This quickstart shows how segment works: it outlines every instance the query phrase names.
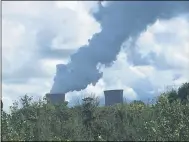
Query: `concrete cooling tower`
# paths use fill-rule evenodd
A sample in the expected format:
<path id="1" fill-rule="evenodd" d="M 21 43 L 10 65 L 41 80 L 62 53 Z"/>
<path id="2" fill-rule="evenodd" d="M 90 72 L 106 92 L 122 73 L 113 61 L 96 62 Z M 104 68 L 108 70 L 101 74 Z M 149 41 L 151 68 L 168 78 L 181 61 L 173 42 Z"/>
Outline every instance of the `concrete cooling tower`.
<path id="1" fill-rule="evenodd" d="M 123 90 L 106 90 L 105 92 L 104 90 L 105 98 L 105 106 L 113 105 L 119 103 L 123 103 Z"/>
<path id="2" fill-rule="evenodd" d="M 57 94 L 48 93 L 47 95 L 50 100 L 53 104 L 56 103 L 64 102 L 65 100 L 65 94 L 63 93 L 55 93 Z"/>

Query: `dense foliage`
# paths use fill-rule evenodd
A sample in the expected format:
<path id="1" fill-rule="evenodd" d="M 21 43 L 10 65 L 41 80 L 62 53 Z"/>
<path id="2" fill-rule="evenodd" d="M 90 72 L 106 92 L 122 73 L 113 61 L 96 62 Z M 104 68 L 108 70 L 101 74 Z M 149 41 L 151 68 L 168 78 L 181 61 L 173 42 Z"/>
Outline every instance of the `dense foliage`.
<path id="1" fill-rule="evenodd" d="M 141 101 L 134 101 L 130 103 L 118 104 L 113 106 L 103 107 L 98 106 L 98 102 L 95 98 L 89 97 L 84 99 L 82 104 L 69 108 L 66 101 L 60 104 L 53 105 L 46 99 L 36 102 L 32 102 L 32 98 L 25 96 L 20 100 L 22 107 L 18 108 L 18 102 L 15 102 L 11 108 L 11 113 L 7 114 L 3 110 L 1 119 L 2 123 L 2 140 L 7 141 L 19 141 L 23 140 L 28 141 L 62 141 L 101 141 L 130 140 L 135 141 L 142 140 L 147 141 L 151 140 L 166 141 L 185 141 L 189 140 L 189 105 L 187 97 L 189 94 L 189 83 L 185 83 L 177 90 L 172 89 L 171 91 L 166 92 L 159 96 L 156 102 L 152 104 L 146 104 Z"/>

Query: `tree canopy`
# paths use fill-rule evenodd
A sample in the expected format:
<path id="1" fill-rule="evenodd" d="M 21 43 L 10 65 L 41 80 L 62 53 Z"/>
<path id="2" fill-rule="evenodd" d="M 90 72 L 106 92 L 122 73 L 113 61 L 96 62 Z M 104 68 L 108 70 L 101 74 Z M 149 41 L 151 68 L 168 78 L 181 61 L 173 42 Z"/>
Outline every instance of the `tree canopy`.
<path id="1" fill-rule="evenodd" d="M 154 104 L 148 104 L 141 101 L 134 101 L 130 103 L 117 104 L 112 106 L 98 106 L 98 102 L 96 98 L 92 97 L 84 98 L 82 104 L 72 107 L 68 107 L 68 102 L 64 102 L 57 104 L 51 104 L 47 98 L 36 102 L 32 101 L 32 97 L 26 95 L 16 102 L 11 107 L 11 113 L 8 114 L 2 110 L 1 124 L 2 122 L 1 137 L 3 141 L 119 141 L 160 141 L 185 141 L 189 140 L 189 103 L 187 97 L 189 94 L 189 83 L 185 83 L 176 90 L 176 89 L 162 93 Z M 21 104 L 21 108 L 18 107 L 19 101 Z"/>

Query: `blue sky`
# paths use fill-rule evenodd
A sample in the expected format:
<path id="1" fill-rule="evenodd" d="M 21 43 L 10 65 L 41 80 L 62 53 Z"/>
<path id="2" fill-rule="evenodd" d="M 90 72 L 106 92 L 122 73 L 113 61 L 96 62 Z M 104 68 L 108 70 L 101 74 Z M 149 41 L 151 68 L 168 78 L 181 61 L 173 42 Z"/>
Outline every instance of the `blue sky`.
<path id="1" fill-rule="evenodd" d="M 188 8 L 189 4 L 180 5 L 179 10 L 173 10 L 177 4 L 169 6 L 170 11 L 158 8 L 162 4 L 157 2 L 157 7 L 150 9 L 148 6 L 153 5 L 148 3 L 144 9 L 145 4 L 135 3 L 135 9 L 128 10 L 124 15 L 121 9 L 125 9 L 124 4 L 117 4 L 114 2 L 103 2 L 101 6 L 97 1 L 72 2 L 38 2 L 23 2 L 2 2 L 2 32 L 3 71 L 2 94 L 5 110 L 11 105 L 13 100 L 17 100 L 21 96 L 25 94 L 32 95 L 36 99 L 41 97 L 51 90 L 56 72 L 56 64 L 64 64 L 75 69 L 77 74 L 63 75 L 63 78 L 67 81 L 61 81 L 68 91 L 66 98 L 70 103 L 74 103 L 75 98 L 81 97 L 84 94 L 95 94 L 100 97 L 103 97 L 103 90 L 108 89 L 124 89 L 124 97 L 130 100 L 151 98 L 158 95 L 166 86 L 173 85 L 177 86 L 189 80 L 188 72 L 189 68 L 189 10 L 180 13 L 180 9 Z M 114 38 L 119 36 L 123 30 L 122 38 Z M 163 11 L 166 16 L 161 16 L 160 11 Z M 120 44 L 110 44 L 112 40 Z M 98 72 L 103 73 L 102 77 Z M 154 18 L 149 17 L 154 15 Z"/>

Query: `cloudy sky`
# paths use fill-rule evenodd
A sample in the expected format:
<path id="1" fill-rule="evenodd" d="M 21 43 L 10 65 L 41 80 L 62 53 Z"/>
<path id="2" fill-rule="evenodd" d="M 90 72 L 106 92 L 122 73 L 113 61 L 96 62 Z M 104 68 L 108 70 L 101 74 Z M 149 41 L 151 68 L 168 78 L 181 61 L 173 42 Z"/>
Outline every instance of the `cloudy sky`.
<path id="1" fill-rule="evenodd" d="M 107 33 L 110 29 L 106 27 L 112 23 L 110 19 L 117 21 L 118 25 L 116 31 L 128 29 L 129 21 L 123 24 L 119 24 L 119 18 L 115 18 L 117 9 L 121 9 L 112 5 L 117 5 L 113 2 L 104 2 L 100 5 L 98 1 L 68 2 L 52 1 L 46 2 L 27 2 L 23 1 L 17 2 L 9 1 L 11 2 L 2 2 L 2 58 L 3 62 L 2 69 L 3 80 L 2 83 L 2 96 L 4 104 L 4 109 L 7 110 L 14 100 L 27 93 L 37 99 L 43 96 L 51 90 L 56 72 L 56 64 L 69 64 L 73 62 L 78 63 L 75 69 L 80 73 L 93 75 L 92 67 L 88 67 L 93 63 L 88 54 L 87 56 L 87 51 L 95 51 L 94 56 L 99 60 L 94 70 L 104 74 L 99 79 L 90 77 L 89 81 L 86 85 L 87 87 L 80 91 L 71 91 L 66 94 L 66 98 L 72 105 L 76 97 L 80 97 L 84 94 L 95 94 L 103 99 L 103 90 L 108 89 L 124 89 L 124 95 L 128 100 L 139 99 L 144 99 L 151 98 L 158 95 L 166 86 L 173 85 L 177 86 L 189 80 L 189 9 L 178 14 L 173 14 L 165 18 L 158 17 L 153 21 L 149 21 L 145 29 L 141 29 L 141 31 L 134 36 L 130 35 L 125 36 L 119 47 L 106 48 L 106 42 L 103 40 L 99 40 L 98 47 L 89 47 L 97 40 L 93 40 L 97 34 L 101 39 L 105 38 L 108 44 L 110 40 L 119 40 L 114 38 L 116 34 L 119 36 L 118 32 Z M 82 75 L 77 75 L 75 80 L 80 79 L 79 83 L 82 83 Z M 125 14 L 130 17 L 138 15 L 133 12 Z M 82 63 L 85 64 L 85 68 L 79 71 L 79 67 Z M 138 27 L 142 24 L 143 19 L 138 18 Z M 83 48 L 90 49 L 84 52 Z M 144 13 L 148 18 L 148 12 Z M 81 56 L 81 52 L 86 54 Z M 105 58 L 101 60 L 101 55 Z M 100 9 L 109 9 L 104 11 Z M 138 28 L 130 29 L 132 31 Z M 129 29 L 124 31 L 129 32 Z M 93 84 L 93 79 L 96 82 Z M 75 61 L 77 58 L 78 62 Z"/>

